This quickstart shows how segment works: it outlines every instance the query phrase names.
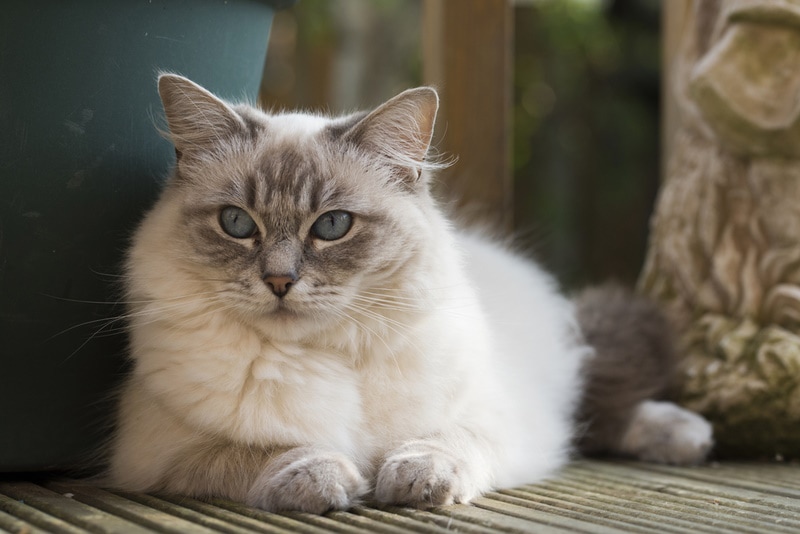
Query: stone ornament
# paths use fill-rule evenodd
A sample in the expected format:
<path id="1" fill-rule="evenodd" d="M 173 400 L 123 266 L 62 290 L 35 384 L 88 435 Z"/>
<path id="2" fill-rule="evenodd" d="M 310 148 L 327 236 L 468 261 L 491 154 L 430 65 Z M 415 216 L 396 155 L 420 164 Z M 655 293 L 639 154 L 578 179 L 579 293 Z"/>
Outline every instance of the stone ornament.
<path id="1" fill-rule="evenodd" d="M 695 0 L 688 14 L 672 74 L 672 89 L 680 114 L 664 181 L 653 220 L 649 251 L 640 281 L 640 290 L 666 303 L 681 327 L 685 358 L 678 395 L 684 405 L 705 415 L 714 422 L 719 456 L 800 457 L 800 0 Z"/>

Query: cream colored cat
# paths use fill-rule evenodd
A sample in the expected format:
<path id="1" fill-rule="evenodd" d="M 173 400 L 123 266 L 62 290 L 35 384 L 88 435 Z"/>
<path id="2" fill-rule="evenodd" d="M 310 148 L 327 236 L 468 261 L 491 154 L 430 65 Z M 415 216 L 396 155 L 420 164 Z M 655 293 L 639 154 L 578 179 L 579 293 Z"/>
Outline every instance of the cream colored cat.
<path id="1" fill-rule="evenodd" d="M 554 282 L 534 265 L 483 238 L 455 231 L 428 190 L 433 163 L 425 162 L 439 100 L 433 89 L 409 89 L 370 113 L 333 118 L 298 113 L 268 114 L 248 106 L 227 104 L 192 82 L 176 75 L 161 75 L 159 89 L 178 158 L 172 179 L 137 231 L 126 264 L 133 370 L 121 393 L 118 427 L 112 446 L 109 484 L 130 491 L 160 490 L 200 497 L 222 496 L 270 510 L 294 509 L 315 512 L 347 508 L 362 499 L 421 507 L 467 501 L 490 488 L 534 482 L 555 471 L 569 456 L 582 389 L 582 367 L 599 358 L 584 341 L 571 303 L 557 293 Z M 654 403 L 638 397 L 623 417 L 625 425 L 604 449 L 680 463 L 701 461 L 710 446 L 710 428 L 705 421 L 670 404 L 660 404 L 671 422 L 663 426 L 655 416 L 634 416 Z M 590 410 L 590 431 L 604 416 Z M 659 437 L 648 434 L 647 425 L 659 427 Z"/>

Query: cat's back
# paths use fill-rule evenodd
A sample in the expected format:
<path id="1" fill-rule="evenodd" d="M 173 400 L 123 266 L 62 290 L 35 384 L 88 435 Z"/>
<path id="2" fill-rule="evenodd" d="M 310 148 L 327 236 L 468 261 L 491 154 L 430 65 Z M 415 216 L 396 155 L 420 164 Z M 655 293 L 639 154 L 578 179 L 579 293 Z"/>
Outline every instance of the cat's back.
<path id="1" fill-rule="evenodd" d="M 551 401 L 551 406 L 571 406 L 572 402 L 562 402 L 576 396 L 579 389 L 579 371 L 582 361 L 591 351 L 584 343 L 578 327 L 572 302 L 561 294 L 554 278 L 534 262 L 496 240 L 477 233 L 462 232 L 457 237 L 463 252 L 466 275 L 477 291 L 491 334 L 494 351 L 492 358 L 504 383 L 521 394 L 523 399 L 533 396 L 538 400 Z M 547 376 L 547 381 L 539 381 L 531 388 L 535 378 Z"/>
<path id="2" fill-rule="evenodd" d="M 496 240 L 475 232 L 459 232 L 457 239 L 463 253 L 465 270 L 469 282 L 475 286 L 482 304 L 495 328 L 502 332 L 516 326 L 522 326 L 527 332 L 539 325 L 547 326 L 557 334 L 569 334 L 574 322 L 574 311 L 571 302 L 561 294 L 553 277 L 534 262 Z"/>
<path id="3" fill-rule="evenodd" d="M 529 259 L 494 240 L 475 233 L 459 233 L 458 240 L 463 250 L 466 275 L 477 291 L 492 333 L 494 346 L 506 365 L 518 368 L 527 367 L 534 371 L 548 374 L 532 376 L 551 376 L 556 383 L 562 377 L 565 385 L 573 383 L 582 359 L 588 352 L 579 331 L 572 302 L 561 294 L 553 277 Z M 520 376 L 512 371 L 511 376 Z"/>

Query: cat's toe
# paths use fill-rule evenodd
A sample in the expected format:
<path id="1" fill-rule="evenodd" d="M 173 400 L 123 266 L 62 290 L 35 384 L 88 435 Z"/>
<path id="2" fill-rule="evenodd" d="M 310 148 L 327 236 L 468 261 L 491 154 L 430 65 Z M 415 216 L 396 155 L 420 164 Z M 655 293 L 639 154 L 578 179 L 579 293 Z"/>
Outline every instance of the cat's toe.
<path id="1" fill-rule="evenodd" d="M 378 473 L 374 498 L 381 503 L 416 507 L 422 509 L 461 502 L 465 502 L 468 498 L 464 490 L 462 480 L 464 474 L 459 462 L 448 454 L 435 450 L 430 451 L 419 451 L 399 452 L 389 456 Z"/>
<path id="2" fill-rule="evenodd" d="M 333 510 L 344 510 L 352 507 L 368 489 L 367 483 L 353 463 L 343 455 L 338 453 L 313 451 L 307 454 L 297 454 L 291 451 L 283 455 L 288 457 L 264 471 L 251 487 L 246 500 L 247 504 L 269 511 L 278 511 L 293 510 L 320 514 Z"/>
<path id="3" fill-rule="evenodd" d="M 704 462 L 713 445 L 713 430 L 711 424 L 700 415 L 668 402 L 645 401 L 639 406 L 629 426 L 622 439 L 621 447 L 624 452 L 645 461 L 679 465 L 691 465 Z"/>

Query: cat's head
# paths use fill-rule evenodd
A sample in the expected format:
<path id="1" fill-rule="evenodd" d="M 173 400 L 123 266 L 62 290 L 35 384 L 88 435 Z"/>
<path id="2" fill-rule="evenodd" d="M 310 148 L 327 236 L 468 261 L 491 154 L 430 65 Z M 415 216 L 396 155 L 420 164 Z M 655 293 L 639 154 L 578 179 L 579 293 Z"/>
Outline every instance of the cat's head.
<path id="1" fill-rule="evenodd" d="M 424 267 L 415 264 L 420 249 L 436 242 L 436 208 L 428 190 L 427 156 L 439 100 L 433 88 L 408 89 L 371 112 L 333 118 L 297 113 L 268 114 L 246 105 L 230 105 L 184 77 L 164 73 L 158 85 L 177 159 L 174 174 L 157 204 L 139 229 L 128 261 L 130 298 L 179 299 L 201 294 L 206 305 L 225 308 L 253 320 L 276 325 L 301 322 L 326 323 L 352 311 L 383 292 L 422 281 Z"/>

